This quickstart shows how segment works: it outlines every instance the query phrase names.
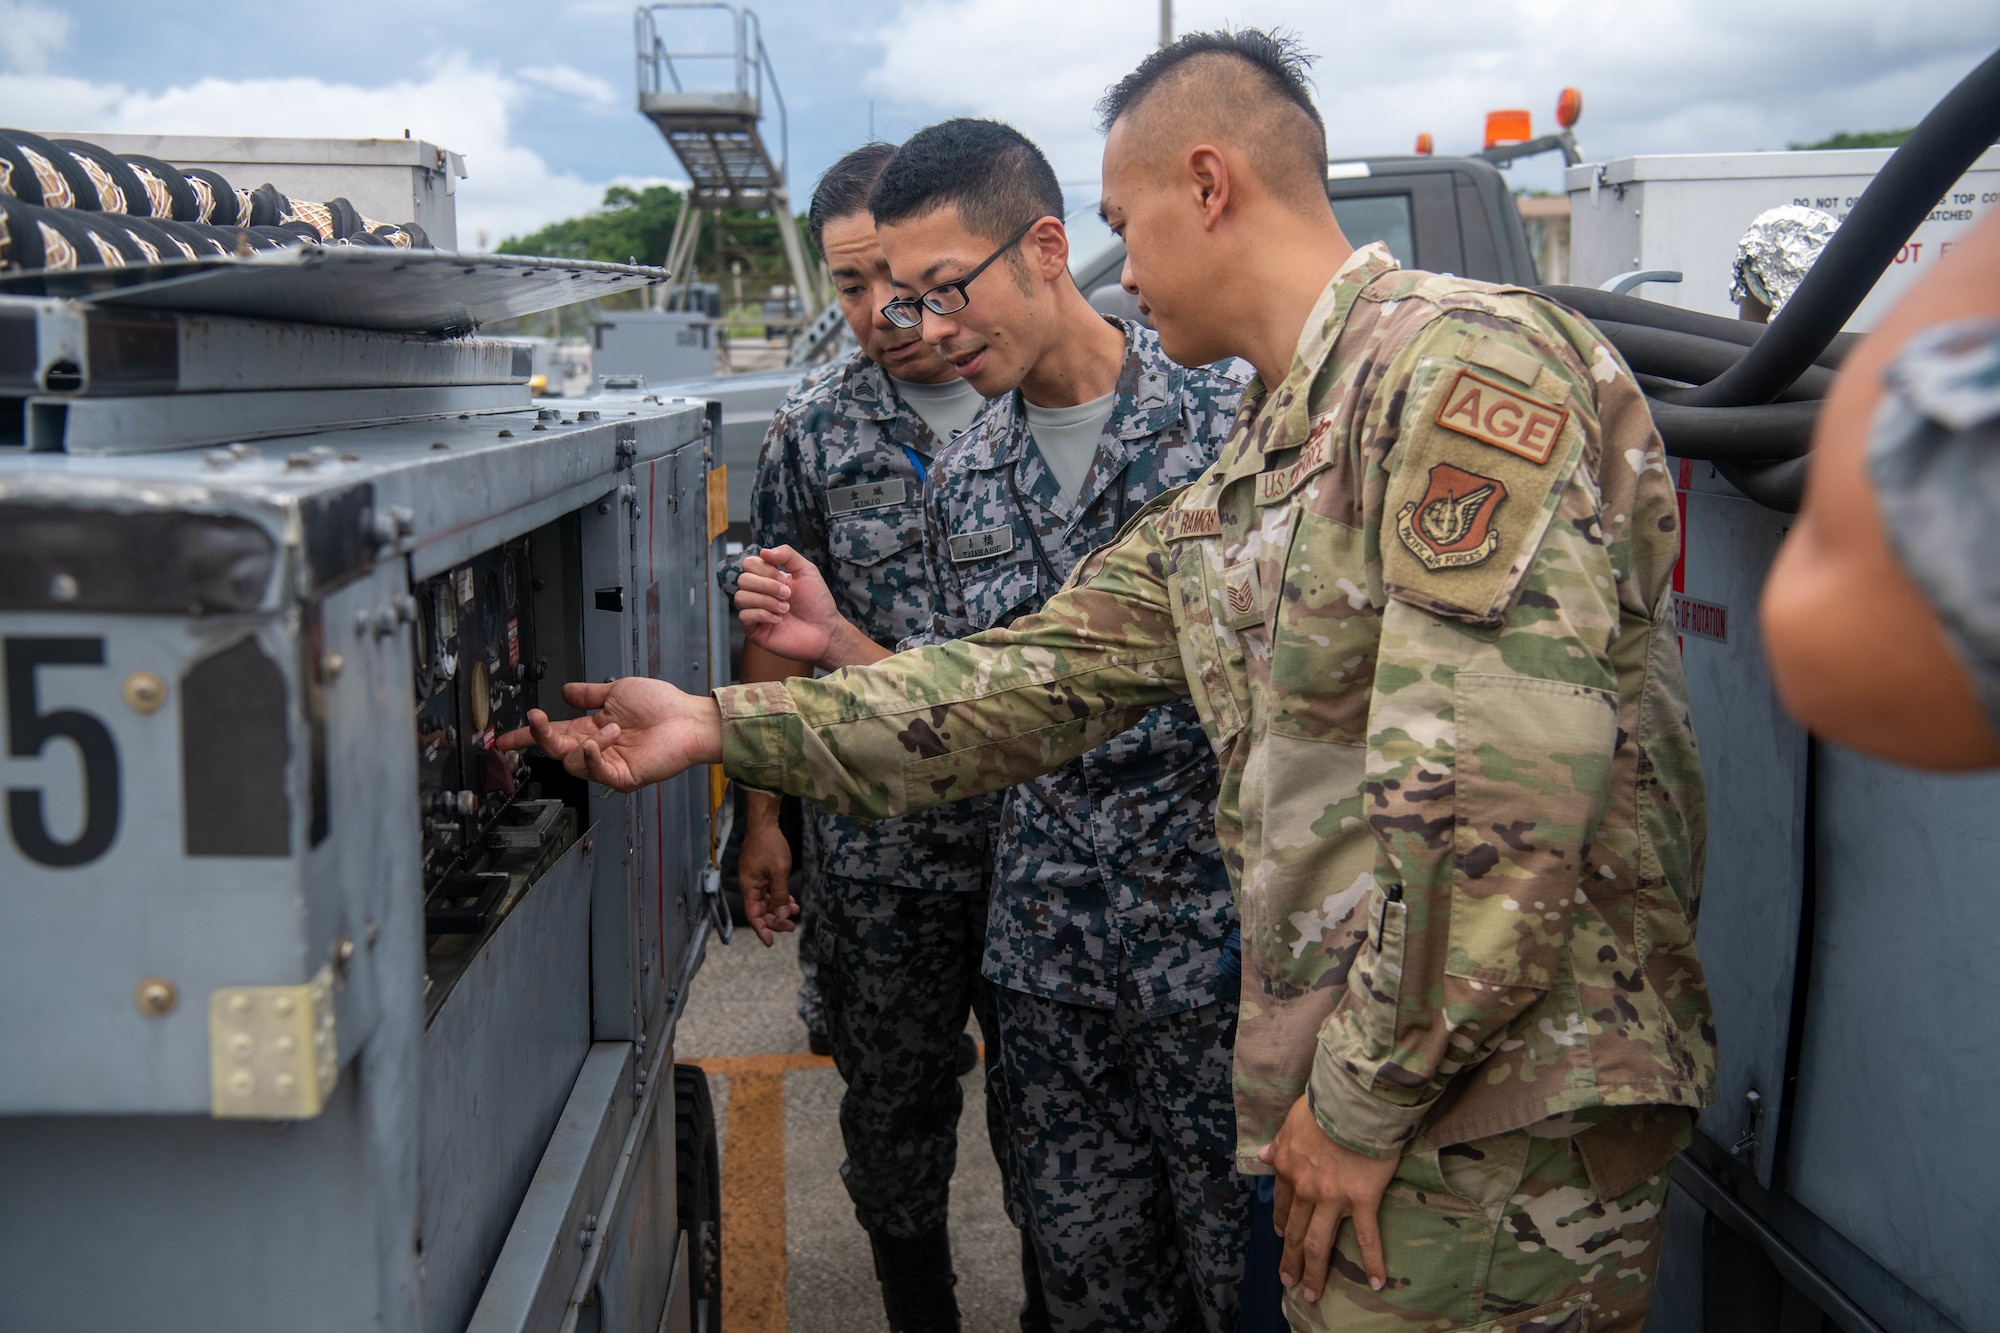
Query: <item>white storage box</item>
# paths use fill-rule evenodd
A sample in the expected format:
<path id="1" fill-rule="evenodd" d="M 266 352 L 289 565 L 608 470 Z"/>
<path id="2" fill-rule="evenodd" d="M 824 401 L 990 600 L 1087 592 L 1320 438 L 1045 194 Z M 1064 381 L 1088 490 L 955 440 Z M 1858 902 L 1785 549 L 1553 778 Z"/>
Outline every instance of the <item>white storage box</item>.
<path id="1" fill-rule="evenodd" d="M 1738 242 L 1756 215 L 1779 205 L 1794 204 L 1817 208 L 1843 220 L 1892 149 L 1629 157 L 1568 168 L 1564 181 L 1571 200 L 1571 283 L 1590 287 L 1632 270 L 1669 270 L 1684 273 L 1681 284 L 1649 284 L 1634 294 L 1691 310 L 1733 317 L 1739 313 L 1729 297 L 1732 263 Z M 1926 271 L 1971 227 L 1973 219 L 2000 200 L 2000 147 L 1984 153 L 1918 229 L 1847 326 L 1852 330 L 1869 328 L 1896 297 Z"/>

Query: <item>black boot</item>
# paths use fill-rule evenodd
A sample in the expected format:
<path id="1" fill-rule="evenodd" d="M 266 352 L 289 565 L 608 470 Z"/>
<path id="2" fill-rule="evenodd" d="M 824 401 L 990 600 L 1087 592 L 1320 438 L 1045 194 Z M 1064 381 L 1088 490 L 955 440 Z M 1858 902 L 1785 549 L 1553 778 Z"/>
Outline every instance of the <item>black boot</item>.
<path id="1" fill-rule="evenodd" d="M 1019 1313 L 1019 1325 L 1022 1333 L 1051 1333 L 1050 1317 L 1040 1277 L 1037 1255 L 1027 1229 L 1020 1230 L 1020 1260 L 1024 1291 L 1024 1300 Z"/>
<path id="2" fill-rule="evenodd" d="M 954 1296 L 955 1279 L 947 1227 L 940 1226 L 925 1236 L 909 1239 L 869 1233 L 891 1333 L 960 1333 L 960 1313 Z"/>

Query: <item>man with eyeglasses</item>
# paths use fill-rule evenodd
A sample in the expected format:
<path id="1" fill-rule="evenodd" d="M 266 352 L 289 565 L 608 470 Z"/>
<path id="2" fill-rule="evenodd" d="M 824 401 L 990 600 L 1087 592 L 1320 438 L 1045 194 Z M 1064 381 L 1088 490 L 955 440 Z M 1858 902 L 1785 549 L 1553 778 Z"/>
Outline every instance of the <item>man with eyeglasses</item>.
<path id="1" fill-rule="evenodd" d="M 1122 736 L 1005 793 L 984 972 L 993 983 L 1014 1139 L 1053 1328 L 1233 1331 L 1247 1231 L 1250 1181 L 1235 1170 L 1229 1067 L 1236 1014 L 1235 915 L 1213 823 L 1218 771 L 1191 702 L 1158 707 Z M 1152 331 L 1099 314 L 1070 280 L 1060 187 L 1038 148 L 1007 125 L 964 118 L 919 131 L 881 173 L 869 201 L 898 294 L 882 313 L 935 347 L 991 405 L 971 431 L 931 464 L 925 504 L 926 545 L 940 610 L 903 648 L 959 639 L 1038 610 L 1088 552 L 1107 542 L 1156 495 L 1200 476 L 1228 431 L 1242 390 L 1238 378 L 1169 361 Z M 739 603 L 751 643 L 831 669 L 879 660 L 896 647 L 842 617 L 811 564 L 787 549 L 746 561 Z M 782 585 L 790 613 L 776 614 Z"/>

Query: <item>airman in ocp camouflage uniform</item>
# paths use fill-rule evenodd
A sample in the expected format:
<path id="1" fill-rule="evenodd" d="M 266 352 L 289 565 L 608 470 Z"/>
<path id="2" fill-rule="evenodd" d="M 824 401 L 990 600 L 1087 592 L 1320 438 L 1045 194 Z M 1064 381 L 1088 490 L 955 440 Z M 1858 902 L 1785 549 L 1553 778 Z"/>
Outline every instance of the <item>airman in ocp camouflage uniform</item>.
<path id="1" fill-rule="evenodd" d="M 1083 563 L 1042 612 L 1001 629 L 818 681 L 718 691 L 731 776 L 856 815 L 887 815 L 1018 783 L 1106 741 L 1159 705 L 1192 694 L 1223 767 L 1217 822 L 1242 915 L 1244 974 L 1235 1070 L 1239 1166 L 1249 1172 L 1302 1091 L 1326 1135 L 1353 1151 L 1401 1160 L 1381 1213 L 1390 1282 L 1371 1292 L 1347 1230 L 1318 1303 L 1289 1291 L 1286 1312 L 1297 1328 L 1620 1328 L 1649 1301 L 1670 1160 L 1714 1082 L 1714 1031 L 1693 940 L 1703 836 L 1702 785 L 1667 605 L 1678 523 L 1663 452 L 1631 373 L 1584 320 L 1530 293 L 1398 269 L 1382 247 L 1357 251 L 1319 299 L 1286 382 L 1248 391 L 1238 427 L 1215 466 Z"/>
<path id="2" fill-rule="evenodd" d="M 1213 826 L 1218 772 L 1193 704 L 1183 698 L 1148 711 L 1131 730 L 1006 793 L 1000 824 L 983 975 L 994 984 L 1017 1152 L 1054 1326 L 1066 1330 L 1174 1329 L 1195 1313 L 1215 1333 L 1233 1329 L 1250 1204 L 1247 1183 L 1235 1173 L 1228 1079 L 1237 987 L 1222 965 L 1236 917 Z M 1113 405 L 1078 495 L 1066 493 L 1035 443 L 1017 392 L 998 398 L 932 469 L 925 505 L 926 542 L 940 605 L 926 632 L 903 640 L 905 648 L 968 636 L 1037 609 L 1084 556 L 1111 539 L 1150 499 L 1203 473 L 1229 429 L 1243 387 L 1240 377 L 1171 362 L 1150 329 L 1116 320 L 1128 346 Z"/>

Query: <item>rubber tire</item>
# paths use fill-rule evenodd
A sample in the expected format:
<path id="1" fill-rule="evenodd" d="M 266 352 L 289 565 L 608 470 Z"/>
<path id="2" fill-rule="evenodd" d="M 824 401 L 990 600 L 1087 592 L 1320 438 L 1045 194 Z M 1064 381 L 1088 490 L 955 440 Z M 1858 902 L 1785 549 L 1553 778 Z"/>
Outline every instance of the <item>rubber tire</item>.
<path id="1" fill-rule="evenodd" d="M 679 1227 L 689 1235 L 691 1327 L 698 1333 L 721 1333 L 721 1186 L 718 1143 L 714 1113 L 706 1075 L 696 1065 L 678 1064 L 673 1066 L 677 1203 Z"/>

